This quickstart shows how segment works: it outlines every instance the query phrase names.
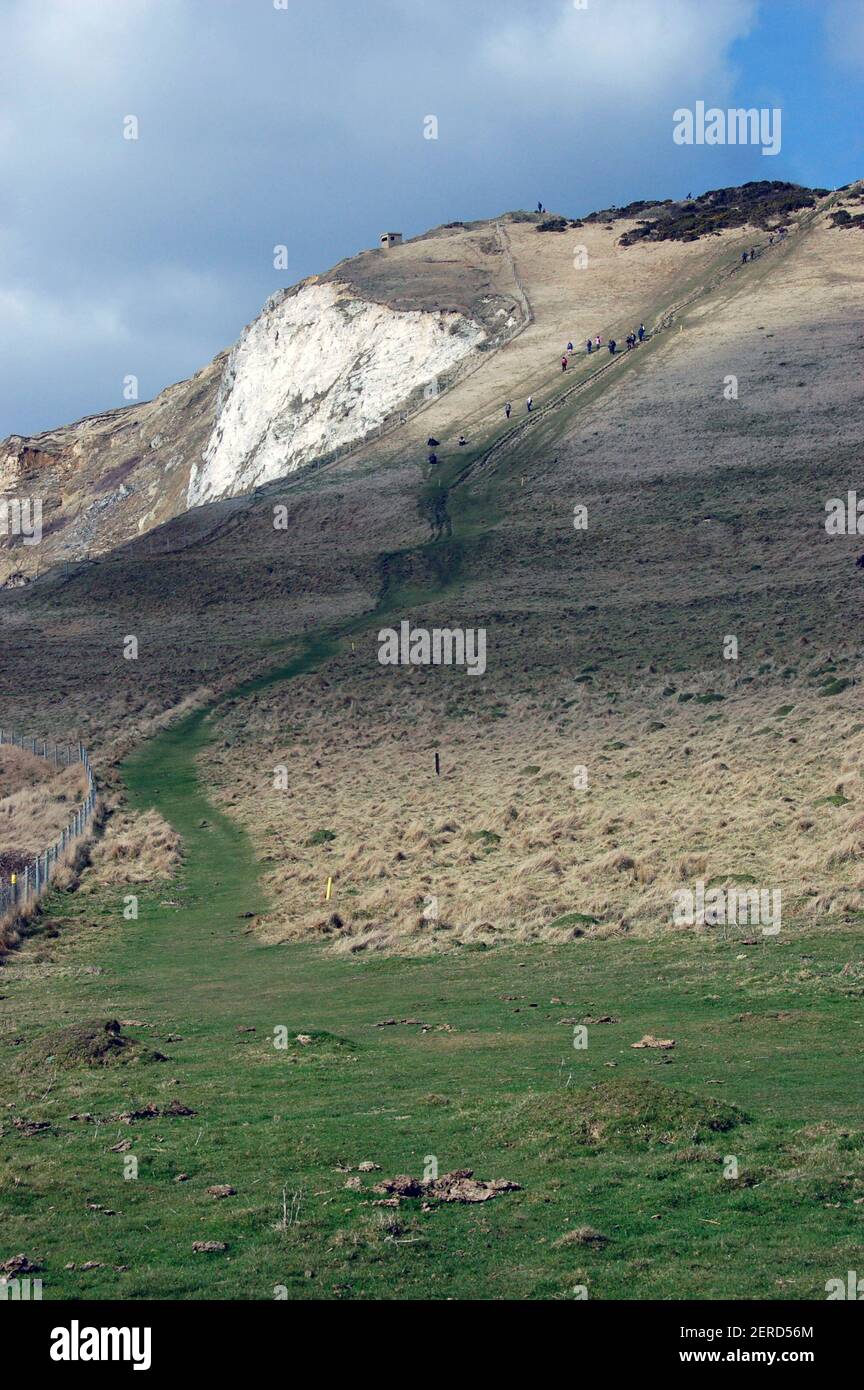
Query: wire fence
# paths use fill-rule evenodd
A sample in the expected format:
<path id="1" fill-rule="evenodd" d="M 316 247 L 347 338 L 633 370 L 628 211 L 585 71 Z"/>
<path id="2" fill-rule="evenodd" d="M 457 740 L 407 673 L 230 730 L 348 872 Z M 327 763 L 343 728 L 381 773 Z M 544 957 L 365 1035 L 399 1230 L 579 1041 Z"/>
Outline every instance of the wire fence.
<path id="1" fill-rule="evenodd" d="M 0 883 L 0 915 L 17 905 L 36 900 L 46 892 L 68 849 L 82 837 L 93 818 L 97 797 L 96 786 L 87 752 L 82 744 L 58 744 L 24 736 L 13 730 L 0 728 L 0 746 L 7 745 L 20 748 L 53 763 L 56 768 L 67 767 L 80 763 L 86 771 L 88 787 L 87 795 L 73 813 L 68 823 L 55 843 L 18 869 L 13 870 Z"/>

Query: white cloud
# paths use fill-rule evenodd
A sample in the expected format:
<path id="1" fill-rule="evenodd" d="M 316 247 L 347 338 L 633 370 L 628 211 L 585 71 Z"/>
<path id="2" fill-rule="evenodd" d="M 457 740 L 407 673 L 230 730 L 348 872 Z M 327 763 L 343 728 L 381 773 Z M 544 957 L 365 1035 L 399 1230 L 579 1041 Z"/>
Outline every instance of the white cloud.
<path id="1" fill-rule="evenodd" d="M 694 4 L 692 0 L 661 0 L 653 5 L 642 0 L 589 0 L 588 9 L 577 10 L 566 0 L 560 0 L 550 9 L 523 9 L 523 17 L 512 19 L 490 34 L 483 44 L 483 56 L 488 70 L 498 73 L 507 84 L 498 94 L 503 101 L 514 96 L 555 108 L 564 119 L 568 112 L 602 96 L 612 104 L 597 114 L 611 125 L 635 103 L 642 105 L 662 97 L 676 105 L 673 92 L 707 83 L 728 85 L 727 52 L 733 41 L 746 37 L 752 27 L 757 9 L 756 0 L 724 0 L 723 5 Z"/>

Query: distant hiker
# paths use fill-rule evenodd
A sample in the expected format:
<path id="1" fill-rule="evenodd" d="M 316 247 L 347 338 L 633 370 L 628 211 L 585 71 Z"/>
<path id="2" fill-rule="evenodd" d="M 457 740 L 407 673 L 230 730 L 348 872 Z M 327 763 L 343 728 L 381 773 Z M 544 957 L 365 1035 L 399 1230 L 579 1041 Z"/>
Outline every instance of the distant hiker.
<path id="1" fill-rule="evenodd" d="M 748 253 L 745 249 L 742 253 L 741 259 L 743 264 L 747 263 L 748 259 Z"/>
<path id="2" fill-rule="evenodd" d="M 532 410 L 533 406 L 533 397 L 529 396 L 526 403 L 526 407 L 529 414 Z"/>
<path id="3" fill-rule="evenodd" d="M 537 211 L 539 213 L 543 213 L 544 209 L 542 201 L 538 200 Z"/>
<path id="4" fill-rule="evenodd" d="M 642 342 L 644 339 L 646 330 L 645 329 L 644 323 L 640 323 L 638 334 L 639 341 Z"/>
<path id="5" fill-rule="evenodd" d="M 434 448 L 438 446 L 440 442 L 435 438 L 430 436 L 427 440 L 427 447 Z"/>
<path id="6" fill-rule="evenodd" d="M 511 413 L 512 407 L 509 401 L 505 405 L 504 410 L 506 419 L 509 420 Z"/>
<path id="7" fill-rule="evenodd" d="M 465 434 L 460 434 L 458 444 L 461 448 L 467 445 L 467 440 L 464 435 Z"/>
<path id="8" fill-rule="evenodd" d="M 613 338 L 609 340 L 608 347 L 609 352 L 612 356 L 615 354 L 617 343 L 616 345 L 616 340 Z"/>
<path id="9" fill-rule="evenodd" d="M 561 359 L 561 364 L 562 372 L 566 372 L 568 364 L 568 359 L 566 355 L 563 355 Z"/>
<path id="10" fill-rule="evenodd" d="M 568 353 L 572 353 L 574 350 L 574 346 L 571 340 L 567 345 L 567 349 Z"/>
<path id="11" fill-rule="evenodd" d="M 592 354 L 593 348 L 593 344 L 591 339 L 589 338 L 586 344 L 588 356 Z"/>
<path id="12" fill-rule="evenodd" d="M 436 465 L 438 460 L 437 459 L 437 455 L 432 451 L 428 456 L 428 463 L 431 465 Z"/>
<path id="13" fill-rule="evenodd" d="M 595 337 L 595 349 L 599 350 L 602 344 L 600 335 L 598 333 Z"/>
<path id="14" fill-rule="evenodd" d="M 627 335 L 626 341 L 627 351 L 631 350 L 635 345 L 636 337 L 635 339 L 635 334 L 632 333 Z"/>

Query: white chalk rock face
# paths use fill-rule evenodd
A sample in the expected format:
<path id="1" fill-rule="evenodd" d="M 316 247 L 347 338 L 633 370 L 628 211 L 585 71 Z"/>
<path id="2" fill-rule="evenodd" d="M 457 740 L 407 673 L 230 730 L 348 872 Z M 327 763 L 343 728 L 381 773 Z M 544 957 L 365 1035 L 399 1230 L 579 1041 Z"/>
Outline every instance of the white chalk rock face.
<path id="1" fill-rule="evenodd" d="M 482 327 L 457 312 L 400 311 L 363 299 L 336 282 L 309 285 L 272 297 L 261 314 L 243 333 L 228 360 L 220 389 L 216 421 L 200 462 L 192 470 L 188 492 L 189 507 L 244 492 L 288 473 L 339 446 L 360 441 L 417 392 L 448 374 L 487 337 Z"/>

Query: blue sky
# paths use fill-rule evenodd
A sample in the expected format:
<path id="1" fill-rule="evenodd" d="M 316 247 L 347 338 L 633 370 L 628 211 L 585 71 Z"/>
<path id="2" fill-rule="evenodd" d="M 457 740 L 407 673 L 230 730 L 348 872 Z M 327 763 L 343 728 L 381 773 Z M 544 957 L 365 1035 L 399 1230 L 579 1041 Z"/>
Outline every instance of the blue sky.
<path id="1" fill-rule="evenodd" d="M 123 377 L 137 375 L 142 399 L 196 370 L 235 338 L 271 292 L 373 244 L 384 228 L 414 234 L 441 222 L 482 217 L 538 202 L 569 215 L 642 197 L 674 196 L 762 177 L 833 186 L 864 175 L 864 0 L 588 0 L 585 9 L 570 0 L 78 0 L 76 0 L 0 0 L 0 433 L 31 433 L 123 403 Z M 700 100 L 715 106 L 781 107 L 784 140 L 776 158 L 751 147 L 675 145 L 672 112 Z M 274 270 L 273 247 L 288 246 L 288 270 Z M 123 120 L 138 117 L 139 139 L 123 140 Z M 423 139 L 424 118 L 437 117 L 438 139 Z"/>

